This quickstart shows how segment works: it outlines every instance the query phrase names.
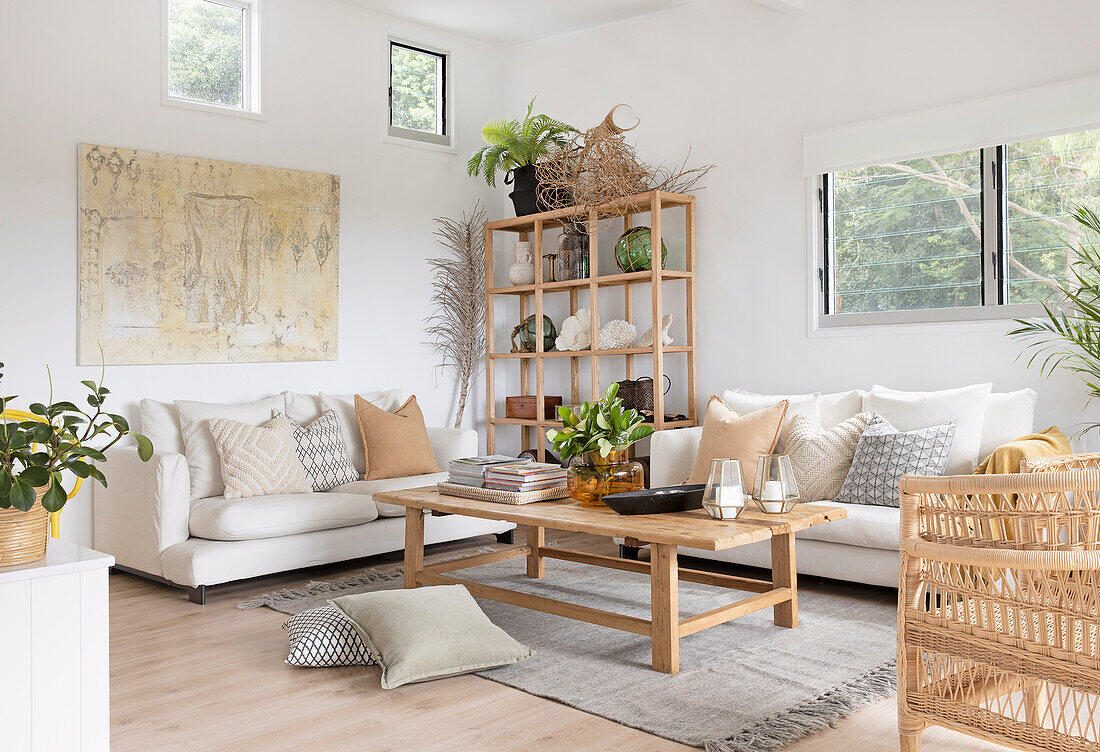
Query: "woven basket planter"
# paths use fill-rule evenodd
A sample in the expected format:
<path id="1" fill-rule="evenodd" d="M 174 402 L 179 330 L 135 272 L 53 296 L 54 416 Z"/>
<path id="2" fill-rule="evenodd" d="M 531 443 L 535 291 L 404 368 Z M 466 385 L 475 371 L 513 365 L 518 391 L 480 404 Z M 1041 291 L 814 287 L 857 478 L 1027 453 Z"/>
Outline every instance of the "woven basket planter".
<path id="1" fill-rule="evenodd" d="M 24 512 L 13 508 L 0 509 L 0 567 L 12 566 L 34 562 L 45 557 L 49 530 L 50 513 L 41 506 L 41 500 L 49 487 L 36 488 L 36 501 L 30 510 Z"/>

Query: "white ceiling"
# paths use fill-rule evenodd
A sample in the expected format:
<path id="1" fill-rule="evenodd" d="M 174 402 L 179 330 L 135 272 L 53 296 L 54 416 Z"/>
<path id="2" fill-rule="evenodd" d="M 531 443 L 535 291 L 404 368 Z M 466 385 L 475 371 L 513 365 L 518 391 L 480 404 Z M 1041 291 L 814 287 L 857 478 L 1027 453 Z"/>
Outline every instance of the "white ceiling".
<path id="1" fill-rule="evenodd" d="M 690 4 L 697 0 L 346 0 L 364 8 L 429 26 L 503 45 L 510 45 L 631 18 Z"/>

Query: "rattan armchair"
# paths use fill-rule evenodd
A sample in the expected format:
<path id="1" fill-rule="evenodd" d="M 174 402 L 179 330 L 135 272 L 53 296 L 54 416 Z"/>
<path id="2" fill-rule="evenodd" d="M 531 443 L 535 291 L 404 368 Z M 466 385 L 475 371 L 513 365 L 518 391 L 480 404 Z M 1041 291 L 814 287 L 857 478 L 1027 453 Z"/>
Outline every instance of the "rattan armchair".
<path id="1" fill-rule="evenodd" d="M 1100 752 L 1100 498 L 1100 470 L 1068 467 L 1100 467 L 1100 454 L 1085 462 L 1078 456 L 1042 462 L 1041 471 L 1006 475 L 902 478 L 901 484 L 901 569 L 898 634 L 898 688 L 899 728 L 902 752 L 919 752 L 921 732 L 931 723 L 1019 749 L 1067 752 Z"/>

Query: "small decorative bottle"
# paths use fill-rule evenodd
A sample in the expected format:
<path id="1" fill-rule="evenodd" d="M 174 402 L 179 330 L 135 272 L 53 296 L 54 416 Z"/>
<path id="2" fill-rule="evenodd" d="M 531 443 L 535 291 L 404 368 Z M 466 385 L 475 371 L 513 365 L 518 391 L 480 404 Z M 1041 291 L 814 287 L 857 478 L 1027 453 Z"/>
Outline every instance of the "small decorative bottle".
<path id="1" fill-rule="evenodd" d="M 528 241 L 515 241 L 515 262 L 509 267 L 508 277 L 512 285 L 524 285 L 533 284 L 535 277 L 535 269 L 532 259 L 532 243 Z"/>

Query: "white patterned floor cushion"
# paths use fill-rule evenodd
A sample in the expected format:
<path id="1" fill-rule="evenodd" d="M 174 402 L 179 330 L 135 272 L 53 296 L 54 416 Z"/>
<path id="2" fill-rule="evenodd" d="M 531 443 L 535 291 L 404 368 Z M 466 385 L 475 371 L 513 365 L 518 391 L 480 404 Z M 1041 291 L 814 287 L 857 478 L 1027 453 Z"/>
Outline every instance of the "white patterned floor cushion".
<path id="1" fill-rule="evenodd" d="M 359 480 L 360 476 L 356 469 L 340 430 L 339 417 L 334 410 L 328 410 L 306 427 L 301 426 L 285 416 L 279 415 L 293 426 L 293 434 L 298 456 L 306 470 L 314 491 L 326 491 L 334 487 Z"/>
<path id="2" fill-rule="evenodd" d="M 350 620 L 339 610 L 330 604 L 294 615 L 282 625 L 287 630 L 290 644 L 289 654 L 285 662 L 291 665 L 309 667 L 328 667 L 362 665 L 371 665 L 375 664 L 361 637 Z"/>

